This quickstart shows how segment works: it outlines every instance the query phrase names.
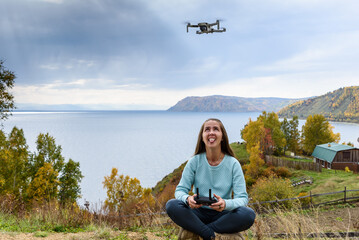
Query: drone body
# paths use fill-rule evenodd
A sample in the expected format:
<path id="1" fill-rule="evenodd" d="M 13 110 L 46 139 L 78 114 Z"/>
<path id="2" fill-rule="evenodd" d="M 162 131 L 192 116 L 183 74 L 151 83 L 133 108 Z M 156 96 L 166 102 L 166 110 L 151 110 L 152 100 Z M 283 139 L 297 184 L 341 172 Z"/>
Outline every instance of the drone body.
<path id="1" fill-rule="evenodd" d="M 196 27 L 200 29 L 196 31 L 197 34 L 201 34 L 206 33 L 206 34 L 210 33 L 219 32 L 225 32 L 226 30 L 226 28 L 222 28 L 220 29 L 219 23 L 220 21 L 218 20 L 214 23 L 207 23 L 205 22 L 199 23 L 196 25 L 191 25 L 189 22 L 187 25 L 187 33 L 189 27 Z M 213 27 L 217 25 L 217 29 L 213 28 Z"/>

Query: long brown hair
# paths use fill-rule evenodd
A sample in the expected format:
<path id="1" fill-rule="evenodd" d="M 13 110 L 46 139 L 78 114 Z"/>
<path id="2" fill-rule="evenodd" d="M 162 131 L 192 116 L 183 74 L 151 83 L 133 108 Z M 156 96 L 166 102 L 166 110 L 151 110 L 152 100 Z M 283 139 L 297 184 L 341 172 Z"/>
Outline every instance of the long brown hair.
<path id="1" fill-rule="evenodd" d="M 207 119 L 202 125 L 199 132 L 198 137 L 197 143 L 194 155 L 196 155 L 201 153 L 206 152 L 205 144 L 204 144 L 202 135 L 204 128 L 205 123 L 209 121 L 215 121 L 219 123 L 221 131 L 222 131 L 221 151 L 225 154 L 235 157 L 234 153 L 229 144 L 229 142 L 228 135 L 222 122 L 218 119 L 214 118 L 209 118 L 211 119 Z"/>

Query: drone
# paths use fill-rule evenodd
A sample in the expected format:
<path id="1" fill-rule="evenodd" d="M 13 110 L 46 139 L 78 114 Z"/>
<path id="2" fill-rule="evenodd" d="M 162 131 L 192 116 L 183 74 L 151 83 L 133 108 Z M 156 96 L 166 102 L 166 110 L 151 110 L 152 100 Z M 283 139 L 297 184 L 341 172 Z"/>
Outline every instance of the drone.
<path id="1" fill-rule="evenodd" d="M 201 29 L 196 31 L 197 34 L 201 34 L 206 33 L 206 34 L 210 33 L 219 32 L 225 32 L 226 30 L 226 28 L 220 28 L 219 23 L 221 22 L 218 20 L 214 23 L 207 23 L 205 22 L 199 23 L 196 25 L 192 25 L 189 23 L 187 23 L 187 33 L 189 27 L 200 27 L 198 28 Z M 217 25 L 217 29 L 212 28 L 216 25 Z"/>

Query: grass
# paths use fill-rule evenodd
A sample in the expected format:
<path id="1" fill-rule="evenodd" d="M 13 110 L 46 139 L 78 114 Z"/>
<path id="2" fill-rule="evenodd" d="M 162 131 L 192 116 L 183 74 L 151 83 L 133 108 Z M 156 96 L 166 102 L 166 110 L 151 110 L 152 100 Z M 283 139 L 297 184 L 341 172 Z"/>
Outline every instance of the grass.
<path id="1" fill-rule="evenodd" d="M 330 210 L 333 212 L 323 211 L 321 206 L 304 210 L 299 207 L 291 209 L 274 209 L 271 214 L 262 214 L 257 216 L 255 226 L 251 228 L 251 234 L 256 236 L 259 240 L 259 237 L 268 237 L 269 233 L 281 233 L 290 235 L 289 239 L 301 239 L 304 237 L 300 234 L 315 233 L 338 232 L 344 232 L 357 231 L 359 221 L 356 217 L 349 214 L 344 214 L 344 212 L 337 208 Z M 336 214 L 343 214 L 340 216 L 336 216 Z"/>
<path id="2" fill-rule="evenodd" d="M 359 205 L 343 204 L 336 206 L 325 206 L 307 209 L 302 209 L 297 205 L 291 209 L 274 209 L 271 213 L 267 214 L 261 213 L 257 215 L 256 223 L 250 229 L 245 232 L 246 239 L 267 239 L 271 237 L 268 233 L 274 233 L 278 232 L 286 234 L 297 234 L 301 232 L 310 232 L 323 233 L 329 231 L 354 231 L 359 230 L 359 219 L 355 219 L 356 214 L 350 215 L 343 215 L 333 214 L 334 227 L 322 224 L 324 216 L 333 211 L 337 211 L 343 208 L 343 213 L 348 209 L 358 209 Z M 155 218 L 144 216 L 142 220 L 143 225 L 136 222 L 131 223 L 125 228 L 119 229 L 110 223 L 104 221 L 97 221 L 93 218 L 91 222 L 86 222 L 79 228 L 74 228 L 74 232 L 87 232 L 92 233 L 90 237 L 79 235 L 74 235 L 72 239 L 82 240 L 85 239 L 103 240 L 156 239 L 177 240 L 178 227 L 174 225 L 167 216 L 161 216 L 157 215 Z M 6 213 L 0 211 L 0 232 L 10 232 L 9 234 L 16 232 L 30 232 L 40 239 L 55 234 L 56 225 L 53 220 L 47 222 L 49 219 L 42 221 L 38 215 L 32 217 L 28 216 L 18 217 L 12 214 Z M 293 235 L 289 239 L 300 239 L 300 235 Z M 60 228 L 59 230 L 64 230 L 65 233 L 70 231 Z M 40 219 L 37 221 L 32 221 L 32 219 Z"/>
<path id="3" fill-rule="evenodd" d="M 305 184 L 294 188 L 298 195 L 300 192 L 304 192 L 314 194 L 329 193 L 333 192 L 344 191 L 345 186 L 347 190 L 359 190 L 359 184 L 358 186 L 359 178 L 358 174 L 349 173 L 341 170 L 334 170 L 322 168 L 322 172 L 317 172 L 301 170 L 296 170 L 292 172 L 293 174 L 292 178 L 297 178 L 301 176 L 308 176 L 313 178 L 313 184 Z M 314 204 L 335 200 L 342 199 L 344 198 L 344 193 L 339 193 L 335 194 L 315 197 L 312 199 Z M 347 198 L 352 197 L 359 197 L 359 192 L 347 192 L 346 195 Z"/>
<path id="4" fill-rule="evenodd" d="M 303 162 L 313 162 L 313 161 L 312 159 L 304 158 L 296 158 L 285 156 L 280 156 L 280 158 L 288 161 L 292 161 Z"/>
<path id="5" fill-rule="evenodd" d="M 248 161 L 249 157 L 249 153 L 246 151 L 246 147 L 245 144 L 231 143 L 230 145 L 236 157 L 239 161 L 244 162 Z"/>

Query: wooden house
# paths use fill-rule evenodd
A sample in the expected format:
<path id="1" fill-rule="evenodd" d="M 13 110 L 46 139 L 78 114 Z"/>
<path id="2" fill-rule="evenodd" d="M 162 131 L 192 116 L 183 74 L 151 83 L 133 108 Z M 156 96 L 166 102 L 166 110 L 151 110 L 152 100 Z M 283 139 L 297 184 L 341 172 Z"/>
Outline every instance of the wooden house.
<path id="1" fill-rule="evenodd" d="M 357 148 L 346 145 L 334 143 L 327 143 L 325 144 L 317 145 L 314 150 L 312 154 L 315 162 L 320 163 L 323 167 L 333 169 L 337 169 L 344 170 L 346 166 L 351 170 L 357 173 L 359 172 L 359 149 Z"/>

